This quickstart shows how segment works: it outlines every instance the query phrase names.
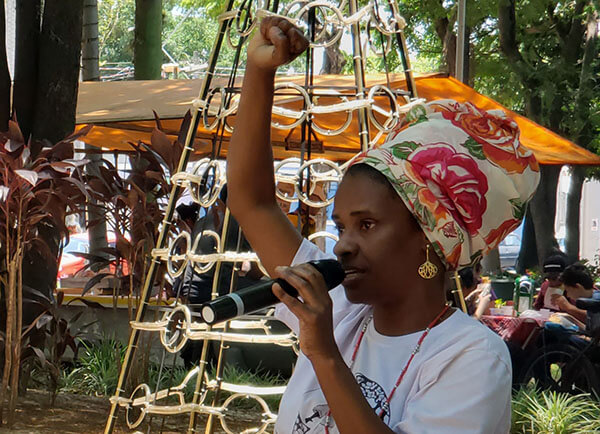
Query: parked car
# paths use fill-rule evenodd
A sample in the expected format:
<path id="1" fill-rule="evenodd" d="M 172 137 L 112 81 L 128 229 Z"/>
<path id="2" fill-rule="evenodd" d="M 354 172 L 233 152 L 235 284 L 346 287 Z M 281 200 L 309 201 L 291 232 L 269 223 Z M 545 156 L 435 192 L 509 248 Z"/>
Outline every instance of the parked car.
<path id="1" fill-rule="evenodd" d="M 499 253 L 501 265 L 502 268 L 508 268 L 515 267 L 516 263 L 519 253 L 521 245 L 521 237 L 518 233 L 512 232 L 498 245 Z"/>
<path id="2" fill-rule="evenodd" d="M 83 232 L 70 235 L 68 243 L 63 248 L 62 256 L 61 256 L 59 264 L 58 277 L 60 279 L 74 277 L 87 263 L 86 259 L 76 254 L 79 253 L 89 253 L 89 237 L 87 232 Z M 108 231 L 107 236 L 108 247 L 114 247 L 116 242 L 116 237 L 114 233 Z M 125 262 L 123 266 L 123 273 L 127 275 L 129 268 L 127 262 Z M 110 265 L 110 272 L 114 274 L 115 270 L 114 265 Z"/>
<path id="3" fill-rule="evenodd" d="M 69 241 L 63 248 L 62 255 L 59 262 L 58 277 L 60 279 L 72 277 L 86 265 L 86 260 L 82 257 L 76 255 L 75 253 L 89 253 L 89 242 L 87 233 L 77 233 L 72 235 L 69 237 Z"/>

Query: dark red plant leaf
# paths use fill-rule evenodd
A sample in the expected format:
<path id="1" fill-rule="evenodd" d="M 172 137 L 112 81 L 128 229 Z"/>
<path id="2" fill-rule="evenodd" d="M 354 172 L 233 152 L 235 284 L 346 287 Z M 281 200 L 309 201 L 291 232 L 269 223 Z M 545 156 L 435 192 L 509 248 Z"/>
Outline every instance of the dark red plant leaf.
<path id="1" fill-rule="evenodd" d="M 92 308 L 105 309 L 105 308 L 102 304 L 80 297 L 75 297 L 68 302 L 67 305 L 75 301 L 79 301 L 83 303 L 87 306 Z"/>
<path id="2" fill-rule="evenodd" d="M 93 127 L 93 125 L 86 125 L 75 132 L 63 140 L 63 142 L 72 142 L 88 134 L 89 132 Z"/>
<path id="3" fill-rule="evenodd" d="M 13 121 L 14 120 L 9 120 L 8 129 L 8 136 L 10 139 L 15 141 L 19 143 L 25 143 L 25 140 L 23 136 L 20 128 L 17 122 Z"/>
<path id="4" fill-rule="evenodd" d="M 163 130 L 160 118 L 154 109 L 153 111 L 152 109 L 156 125 L 156 128 L 160 130 Z"/>
<path id="5" fill-rule="evenodd" d="M 45 365 L 47 362 L 47 360 L 44 353 L 41 349 L 34 346 L 29 347 L 31 348 L 39 360 L 42 365 Z"/>
<path id="6" fill-rule="evenodd" d="M 129 258 L 132 252 L 132 246 L 130 242 L 125 238 L 122 236 L 117 236 L 116 245 L 117 250 L 122 258 Z"/>
<path id="7" fill-rule="evenodd" d="M 106 277 L 111 276 L 114 274 L 112 273 L 99 273 L 93 277 L 86 283 L 84 287 L 81 295 L 83 296 L 103 279 Z"/>

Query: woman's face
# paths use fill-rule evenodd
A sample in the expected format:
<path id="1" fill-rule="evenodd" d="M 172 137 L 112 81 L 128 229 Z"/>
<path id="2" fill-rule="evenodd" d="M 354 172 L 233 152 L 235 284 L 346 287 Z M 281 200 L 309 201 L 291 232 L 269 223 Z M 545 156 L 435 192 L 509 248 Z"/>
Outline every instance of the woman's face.
<path id="1" fill-rule="evenodd" d="M 425 244 L 425 238 L 418 225 L 401 200 L 391 188 L 361 173 L 345 175 L 336 195 L 333 217 L 339 232 L 339 240 L 335 247 L 334 252 L 346 271 L 347 275 L 343 283 L 349 301 L 356 303 L 372 304 L 395 302 L 401 301 L 409 292 L 403 289 L 409 280 L 415 277 L 419 266 L 423 261 L 423 248 Z M 430 250 L 430 257 L 436 255 Z"/>

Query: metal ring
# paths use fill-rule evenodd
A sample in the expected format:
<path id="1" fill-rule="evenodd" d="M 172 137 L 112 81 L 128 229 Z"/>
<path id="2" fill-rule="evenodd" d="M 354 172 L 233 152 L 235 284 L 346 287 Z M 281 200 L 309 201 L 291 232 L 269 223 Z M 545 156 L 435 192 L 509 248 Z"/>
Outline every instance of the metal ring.
<path id="1" fill-rule="evenodd" d="M 300 159 L 296 157 L 291 157 L 280 161 L 276 164 L 274 168 L 276 184 L 275 185 L 275 192 L 278 198 L 282 200 L 291 203 L 299 199 L 298 198 L 294 187 L 294 195 L 290 197 L 283 194 L 277 187 L 278 183 L 290 184 L 295 186 L 298 181 L 297 169 L 295 169 L 295 173 L 293 175 L 289 175 L 285 174 L 282 168 L 288 165 L 295 165 L 300 167 L 301 163 Z"/>
<path id="2" fill-rule="evenodd" d="M 190 186 L 190 194 L 193 200 L 204 208 L 208 208 L 214 204 L 219 195 L 224 183 L 221 166 L 217 160 L 212 160 L 208 158 L 204 158 L 196 163 L 192 170 L 192 174 L 198 177 L 199 181 Z M 213 187 L 203 194 L 201 194 L 200 188 L 202 181 L 207 180 L 208 172 L 212 168 L 214 172 Z"/>
<path id="3" fill-rule="evenodd" d="M 323 176 L 310 174 L 311 179 L 311 184 L 314 185 L 319 182 L 339 182 L 343 175 L 337 164 L 329 160 L 323 159 L 313 159 L 306 162 L 299 168 L 298 172 L 300 175 L 303 171 L 308 169 L 310 173 L 310 166 L 317 164 L 322 164 L 331 168 L 336 174 L 335 178 L 327 178 Z M 320 202 L 315 202 L 309 199 L 296 182 L 295 187 L 296 193 L 302 202 L 314 208 L 320 208 L 328 206 L 333 202 L 334 198 L 332 197 Z M 314 187 L 311 192 L 314 191 Z"/>
<path id="4" fill-rule="evenodd" d="M 338 128 L 333 130 L 327 129 L 320 127 L 316 121 L 317 117 L 312 113 L 312 128 L 317 132 L 323 135 L 328 136 L 334 136 L 340 134 L 348 128 L 352 121 L 353 115 L 351 110 L 344 110 L 347 112 L 347 116 L 346 120 L 342 126 Z M 341 100 L 345 102 L 349 101 L 346 96 L 340 96 Z M 334 107 L 336 104 L 330 106 Z"/>
<path id="5" fill-rule="evenodd" d="M 371 13 L 371 19 L 368 21 L 372 21 L 375 28 L 380 32 L 385 35 L 391 35 L 402 32 L 406 25 L 406 21 L 399 12 L 397 6 L 397 2 L 388 2 L 392 10 L 391 13 L 391 17 L 388 22 L 390 26 L 386 27 L 384 19 L 380 19 L 378 11 L 376 11 L 374 6 L 372 6 Z"/>
<path id="6" fill-rule="evenodd" d="M 295 19 L 298 24 L 305 22 L 302 18 L 309 10 L 314 8 L 320 10 L 325 22 L 322 29 L 315 37 L 315 42 L 310 44 L 313 47 L 328 47 L 336 43 L 341 37 L 345 27 L 343 15 L 339 8 L 326 1 L 319 0 L 321 1 L 314 1 L 306 4 L 295 14 Z M 335 29 L 332 37 L 324 42 L 320 42 L 327 33 L 327 25 L 333 25 Z M 328 9 L 333 11 L 333 15 L 337 18 L 337 22 L 332 21 L 324 10 Z M 318 14 L 315 10 L 315 16 Z"/>
<path id="7" fill-rule="evenodd" d="M 261 406 L 263 410 L 263 415 L 273 415 L 273 414 L 263 398 L 258 395 L 252 394 L 245 394 L 235 393 L 228 397 L 224 402 L 222 406 L 223 409 L 227 410 L 228 405 L 234 400 L 239 398 L 246 399 L 253 399 L 258 402 Z M 269 425 L 274 422 L 268 419 L 263 421 L 259 428 L 248 428 L 243 432 L 252 432 L 258 434 L 264 433 Z M 218 415 L 221 425 L 224 431 L 229 434 L 236 434 L 236 432 L 232 431 L 227 424 L 225 418 L 226 410 L 223 414 Z"/>
<path id="8" fill-rule="evenodd" d="M 398 106 L 394 93 L 387 87 L 383 85 L 375 85 L 370 90 L 368 94 L 368 99 L 374 102 L 368 110 L 368 114 L 371 121 L 378 130 L 384 133 L 387 133 L 393 130 L 397 125 L 399 121 Z M 387 119 L 384 125 L 380 124 L 374 115 L 373 112 L 375 106 L 374 101 L 375 94 L 380 91 L 382 91 L 389 96 L 391 103 L 391 114 L 386 112 Z"/>
<path id="9" fill-rule="evenodd" d="M 189 261 L 189 258 L 187 253 L 191 242 L 190 235 L 187 231 L 183 231 L 173 240 L 168 249 L 167 268 L 168 274 L 173 278 L 179 277 L 184 271 Z M 184 252 L 185 250 L 185 258 L 182 265 L 176 270 L 173 266 L 173 256 L 176 256 L 175 250 L 178 246 L 180 239 L 182 239 L 186 242 Z"/>
<path id="10" fill-rule="evenodd" d="M 252 31 L 256 25 L 257 21 L 256 11 L 258 7 L 256 0 L 243 0 L 242 4 L 238 7 L 237 12 L 235 17 L 236 33 L 241 37 L 245 37 L 249 35 Z M 250 15 L 247 26 L 245 30 L 240 27 L 240 20 L 242 16 L 242 12 L 245 10 Z M 250 2 L 250 7 L 246 8 L 245 6 L 247 2 Z M 252 4 L 255 4 L 254 13 L 252 10 Z"/>
<path id="11" fill-rule="evenodd" d="M 151 397 L 151 392 L 149 386 L 143 383 L 136 387 L 130 396 L 131 403 L 127 406 L 126 411 L 126 421 L 127 425 L 130 429 L 134 429 L 142 423 L 146 415 L 147 410 L 147 406 L 150 401 Z M 139 390 L 143 390 L 144 394 L 145 401 L 140 409 L 140 414 L 136 420 L 132 422 L 130 419 L 130 410 L 132 410 L 136 394 Z"/>
<path id="12" fill-rule="evenodd" d="M 203 232 L 197 235 L 194 241 L 191 251 L 192 254 L 196 254 L 197 252 L 198 245 L 203 238 L 207 237 L 212 237 L 216 242 L 216 246 L 217 252 L 221 252 L 221 240 L 219 235 L 215 231 L 209 230 L 204 230 Z M 202 266 L 198 262 L 192 261 L 192 266 L 195 272 L 199 274 L 205 273 L 211 269 L 215 264 L 215 262 L 209 262 Z"/>
<path id="13" fill-rule="evenodd" d="M 167 322 L 165 326 L 160 332 L 160 340 L 167 352 L 176 353 L 181 350 L 187 341 L 190 328 L 191 319 L 191 315 L 188 307 L 184 305 L 179 304 L 169 312 L 164 317 Z M 183 327 L 180 326 L 182 317 L 183 315 Z M 173 324 L 174 320 L 178 322 Z M 176 318 L 178 314 L 180 318 Z"/>
<path id="14" fill-rule="evenodd" d="M 217 126 L 221 118 L 221 114 L 223 110 L 226 93 L 225 89 L 221 86 L 217 86 L 217 87 L 210 89 L 206 98 L 205 106 L 202 112 L 203 125 L 206 130 L 210 131 L 214 130 Z M 208 117 L 211 106 L 211 102 L 217 92 L 220 92 L 221 100 L 214 121 L 209 125 Z"/>
<path id="15" fill-rule="evenodd" d="M 326 231 L 321 231 L 308 235 L 308 240 L 312 242 L 316 239 L 321 238 L 328 238 L 333 240 L 337 243 L 339 241 L 339 237 L 336 235 Z"/>
<path id="16" fill-rule="evenodd" d="M 373 24 L 372 25 L 372 20 L 369 20 L 366 25 L 367 41 L 369 45 L 370 51 L 379 57 L 382 57 L 389 54 L 391 50 L 392 46 L 392 42 L 391 35 L 380 32 L 378 28 Z M 385 42 L 383 46 L 381 52 L 377 51 L 376 45 L 371 35 L 372 27 L 375 27 L 376 31 L 385 37 Z"/>
<path id="17" fill-rule="evenodd" d="M 279 106 L 274 104 L 272 108 L 272 113 L 285 118 L 296 119 L 295 121 L 290 124 L 283 125 L 276 122 L 271 122 L 272 126 L 279 129 L 291 129 L 296 127 L 306 120 L 307 115 L 307 111 L 303 109 L 299 111 Z M 308 109 L 312 105 L 307 90 L 295 83 L 287 82 L 285 83 L 277 83 L 274 88 L 274 92 L 275 92 L 281 89 L 292 89 L 297 91 L 304 100 L 304 106 Z"/>

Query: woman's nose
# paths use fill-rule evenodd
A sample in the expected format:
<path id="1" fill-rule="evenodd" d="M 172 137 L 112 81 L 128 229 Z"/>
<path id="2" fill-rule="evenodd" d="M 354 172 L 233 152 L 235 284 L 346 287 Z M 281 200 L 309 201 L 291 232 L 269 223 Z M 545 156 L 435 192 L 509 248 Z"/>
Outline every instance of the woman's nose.
<path id="1" fill-rule="evenodd" d="M 333 251 L 335 255 L 339 258 L 350 256 L 355 254 L 357 250 L 357 244 L 347 232 L 343 232 L 345 233 L 340 234 L 338 241 L 334 247 Z"/>

